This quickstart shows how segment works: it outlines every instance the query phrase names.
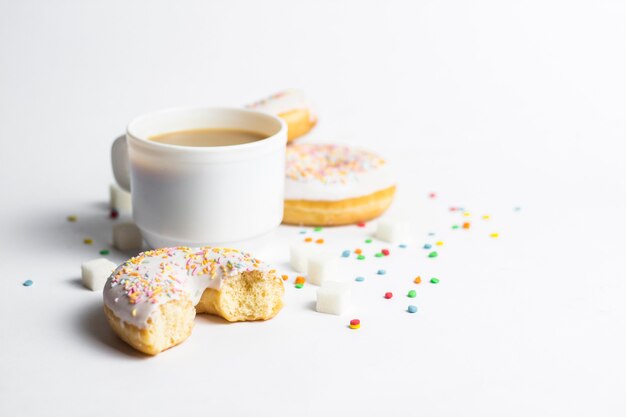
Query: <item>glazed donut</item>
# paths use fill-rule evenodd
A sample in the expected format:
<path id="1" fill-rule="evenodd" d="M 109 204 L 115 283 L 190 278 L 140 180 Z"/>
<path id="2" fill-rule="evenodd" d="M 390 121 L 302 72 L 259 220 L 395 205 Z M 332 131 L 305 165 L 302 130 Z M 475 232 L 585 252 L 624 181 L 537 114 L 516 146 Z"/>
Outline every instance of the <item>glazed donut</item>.
<path id="1" fill-rule="evenodd" d="M 103 292 L 105 314 L 110 325 L 119 337 L 136 349 L 147 354 L 155 355 L 184 341 L 191 333 L 196 313 L 207 313 L 220 316 L 231 322 L 238 321 L 266 320 L 275 316 L 283 306 L 282 299 L 284 292 L 282 280 L 269 266 L 245 253 L 232 249 L 205 247 L 197 248 L 177 247 L 150 250 L 130 259 L 116 269 L 108 279 Z"/>
<path id="2" fill-rule="evenodd" d="M 311 226 L 330 226 L 351 224 L 372 219 L 382 214 L 391 204 L 395 191 L 395 180 L 385 160 L 371 152 L 339 145 L 325 144 L 295 144 L 287 147 L 287 160 L 283 224 Z"/>
<path id="3" fill-rule="evenodd" d="M 303 92 L 293 89 L 289 89 L 272 95 L 249 105 L 246 107 L 274 114 L 283 119 L 286 123 L 288 127 L 288 140 L 289 142 L 309 132 L 317 124 L 317 118 Z"/>

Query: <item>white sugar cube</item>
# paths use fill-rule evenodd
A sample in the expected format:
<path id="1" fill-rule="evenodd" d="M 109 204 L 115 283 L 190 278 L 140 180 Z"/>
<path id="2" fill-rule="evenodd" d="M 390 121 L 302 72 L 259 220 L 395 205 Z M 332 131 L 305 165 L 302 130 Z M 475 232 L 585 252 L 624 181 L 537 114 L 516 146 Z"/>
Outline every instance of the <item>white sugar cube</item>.
<path id="1" fill-rule="evenodd" d="M 411 224 L 407 221 L 395 219 L 382 219 L 378 221 L 376 238 L 391 243 L 402 242 L 411 240 Z"/>
<path id="2" fill-rule="evenodd" d="M 315 245 L 304 243 L 298 243 L 290 246 L 290 264 L 293 269 L 297 272 L 303 274 L 307 273 L 308 262 L 308 258 L 318 250 L 313 246 Z"/>
<path id="3" fill-rule="evenodd" d="M 113 243 L 114 247 L 122 251 L 136 249 L 141 249 L 143 245 L 143 241 L 140 229 L 132 222 L 127 222 L 123 223 L 120 223 L 113 226 Z"/>
<path id="4" fill-rule="evenodd" d="M 315 285 L 321 285 L 326 281 L 338 281 L 340 277 L 338 269 L 339 265 L 339 261 L 337 256 L 323 253 L 313 253 L 308 256 L 307 268 L 308 278 L 309 282 Z"/>
<path id="5" fill-rule="evenodd" d="M 110 184 L 110 208 L 116 210 L 120 212 L 132 212 L 132 207 L 131 194 L 127 191 L 123 189 L 116 184 Z"/>
<path id="6" fill-rule="evenodd" d="M 338 315 L 344 314 L 348 309 L 350 304 L 350 284 L 342 282 L 327 281 L 323 283 L 317 292 L 317 298 L 316 309 L 318 312 Z"/>
<path id="7" fill-rule="evenodd" d="M 99 258 L 86 262 L 81 265 L 82 282 L 84 286 L 93 291 L 102 291 L 108 278 L 118 265 L 104 258 Z"/>

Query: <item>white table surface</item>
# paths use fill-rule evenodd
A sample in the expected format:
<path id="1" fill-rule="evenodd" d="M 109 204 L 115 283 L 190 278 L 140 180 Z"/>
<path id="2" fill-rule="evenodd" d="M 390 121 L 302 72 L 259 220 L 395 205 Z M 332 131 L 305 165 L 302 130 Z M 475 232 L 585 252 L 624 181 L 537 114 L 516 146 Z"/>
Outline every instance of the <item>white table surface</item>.
<path id="1" fill-rule="evenodd" d="M 153 1 L 47 2 L 0 0 L 0 293 L 0 416 L 112 416 L 116 415 L 317 416 L 623 416 L 626 412 L 626 277 L 624 273 L 626 93 L 626 5 L 618 1 L 417 2 L 157 2 Z M 269 322 L 227 324 L 219 319 L 199 316 L 191 339 L 157 357 L 142 357 L 117 339 L 104 320 L 101 295 L 80 286 L 80 264 L 110 245 L 111 220 L 107 218 L 110 143 L 132 117 L 147 111 L 179 105 L 240 105 L 286 87 L 302 88 L 316 101 L 321 121 L 307 142 L 330 141 L 362 145 L 384 153 L 398 170 L 399 190 L 390 214 L 409 215 L 422 231 L 405 250 L 379 242 L 363 243 L 376 226 L 329 229 L 308 234 L 324 237 L 330 252 L 363 247 L 366 261 L 341 260 L 347 277 L 365 275 L 365 282 L 353 284 L 354 309 L 341 318 L 314 312 L 315 287 L 286 288 L 286 308 Z M 255 253 L 288 274 L 288 245 L 303 238 L 296 227 L 280 227 Z M 414 302 L 404 296 L 415 275 L 440 277 L 440 284 L 419 284 Z M 447 210 L 452 204 L 470 211 L 471 231 L 450 230 L 465 218 Z M 427 259 L 422 244 L 442 240 L 438 259 Z M 392 256 L 380 260 L 370 255 L 387 246 Z M 363 322 L 358 332 L 345 327 L 355 316 Z M 404 312 L 412 301 L 420 308 L 416 315 Z M 113 251 L 109 258 L 120 263 L 127 255 Z M 76 224 L 65 221 L 70 213 L 79 216 Z M 92 247 L 81 243 L 86 236 L 96 240 Z M 393 300 L 383 300 L 384 291 L 394 291 Z M 388 271 L 384 278 L 374 274 L 381 266 Z M 26 278 L 35 281 L 32 287 L 21 286 Z"/>

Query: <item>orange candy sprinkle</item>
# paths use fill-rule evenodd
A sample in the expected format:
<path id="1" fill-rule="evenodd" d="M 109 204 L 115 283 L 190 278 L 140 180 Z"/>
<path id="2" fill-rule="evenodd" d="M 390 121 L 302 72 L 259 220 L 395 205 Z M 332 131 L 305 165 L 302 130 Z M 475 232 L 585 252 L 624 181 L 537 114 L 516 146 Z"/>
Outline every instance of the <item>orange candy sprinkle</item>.
<path id="1" fill-rule="evenodd" d="M 282 275 L 282 279 L 285 281 L 287 281 L 289 277 L 287 276 L 289 275 Z"/>
<path id="2" fill-rule="evenodd" d="M 462 229 L 470 229 L 470 223 L 468 222 L 464 222 L 466 223 L 463 223 L 462 227 L 464 228 Z"/>
<path id="3" fill-rule="evenodd" d="M 360 249 L 356 249 L 354 250 L 355 254 L 361 254 L 362 252 L 362 250 Z"/>
<path id="4" fill-rule="evenodd" d="M 414 283 L 419 284 L 421 283 L 421 278 L 422 277 L 418 276 L 414 279 Z"/>
<path id="5" fill-rule="evenodd" d="M 322 244 L 324 243 L 324 239 L 318 239 L 314 242 L 318 244 Z"/>
<path id="6" fill-rule="evenodd" d="M 295 283 L 298 284 L 304 284 L 306 280 L 303 276 L 297 276 L 295 280 Z"/>
<path id="7" fill-rule="evenodd" d="M 308 237 L 304 239 L 304 242 L 311 242 L 313 239 L 310 237 Z"/>

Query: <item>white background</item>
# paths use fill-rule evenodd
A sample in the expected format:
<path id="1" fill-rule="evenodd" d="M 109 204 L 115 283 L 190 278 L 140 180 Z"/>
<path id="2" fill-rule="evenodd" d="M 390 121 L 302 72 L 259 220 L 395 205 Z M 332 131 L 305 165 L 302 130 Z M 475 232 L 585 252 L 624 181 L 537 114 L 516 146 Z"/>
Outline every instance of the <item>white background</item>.
<path id="1" fill-rule="evenodd" d="M 0 416 L 188 415 L 359 416 L 402 415 L 445 416 L 624 416 L 626 409 L 624 232 L 626 105 L 626 3 L 619 1 L 311 1 L 176 1 L 38 2 L 1 0 L 0 5 L 0 293 Z M 141 357 L 117 339 L 108 328 L 101 312 L 101 295 L 84 290 L 78 281 L 81 262 L 93 258 L 111 240 L 106 201 L 110 181 L 109 146 L 131 118 L 146 111 L 181 105 L 241 105 L 286 87 L 303 88 L 318 105 L 320 124 L 306 141 L 330 141 L 357 144 L 383 152 L 399 171 L 399 192 L 392 210 L 408 216 L 436 236 L 418 235 L 405 251 L 392 246 L 389 259 L 372 258 L 379 241 L 366 248 L 363 240 L 376 227 L 324 230 L 325 248 L 339 253 L 345 248 L 365 247 L 367 261 L 342 260 L 347 276 L 365 275 L 367 281 L 354 285 L 354 309 L 343 318 L 313 312 L 314 288 L 287 285 L 286 308 L 270 322 L 229 324 L 214 318 L 197 318 L 195 332 L 186 343 L 155 358 Z M 287 246 L 303 238 L 296 227 L 277 230 L 260 254 L 288 274 Z M 404 295 L 417 275 L 440 277 L 441 284 L 418 286 L 418 314 L 405 313 L 409 301 Z M 450 205 L 464 206 L 472 215 L 470 232 L 449 229 L 464 218 L 447 210 Z M 426 259 L 422 243 L 444 240 L 437 260 Z M 362 328 L 355 332 L 345 327 L 353 316 L 362 319 Z M 110 258 L 119 263 L 128 255 L 112 252 Z M 64 220 L 71 213 L 80 217 L 75 225 Z M 87 235 L 96 239 L 93 247 L 81 243 Z M 393 300 L 381 299 L 384 291 L 395 291 Z M 380 266 L 388 270 L 384 278 L 373 274 Z M 20 284 L 27 278 L 36 283 L 27 289 Z"/>

